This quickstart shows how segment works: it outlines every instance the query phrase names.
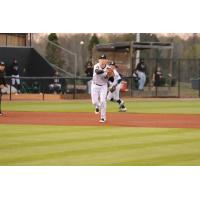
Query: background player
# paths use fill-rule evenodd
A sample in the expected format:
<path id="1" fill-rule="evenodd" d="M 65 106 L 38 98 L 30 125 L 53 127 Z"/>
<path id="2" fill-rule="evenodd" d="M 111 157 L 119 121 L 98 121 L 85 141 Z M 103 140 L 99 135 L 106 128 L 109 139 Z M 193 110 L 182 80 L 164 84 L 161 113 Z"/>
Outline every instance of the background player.
<path id="1" fill-rule="evenodd" d="M 138 84 L 138 89 L 142 91 L 143 89 L 144 91 L 144 87 L 146 82 L 146 64 L 144 63 L 144 59 L 140 59 L 140 61 L 137 65 L 136 70 L 136 72 L 139 78 L 138 80 L 139 86 Z"/>
<path id="2" fill-rule="evenodd" d="M 95 114 L 98 114 L 100 110 L 100 113 L 101 117 L 100 122 L 102 122 L 102 123 L 106 121 L 106 99 L 108 87 L 108 79 L 109 77 L 107 65 L 107 61 L 106 54 L 105 56 L 104 54 L 99 57 L 99 62 L 95 65 L 94 66 L 93 76 L 91 90 L 91 94 L 92 102 L 95 106 Z"/>
<path id="3" fill-rule="evenodd" d="M 117 68 L 116 63 L 112 61 L 109 66 L 113 69 L 114 75 L 113 80 L 111 77 L 109 80 L 109 88 L 110 88 L 107 96 L 107 100 L 117 102 L 119 105 L 119 111 L 124 112 L 128 111 L 127 110 L 124 104 L 124 101 L 120 99 L 120 95 L 121 81 L 122 79 L 118 72 L 116 68 Z"/>
<path id="4" fill-rule="evenodd" d="M 1 109 L 1 105 L 2 95 L 2 91 L 1 91 L 5 86 L 6 88 L 6 82 L 4 76 L 5 67 L 5 63 L 4 62 L 0 62 L 0 116 L 2 116 L 3 115 Z"/>
<path id="5" fill-rule="evenodd" d="M 16 87 L 17 91 L 16 95 L 17 94 L 21 93 L 20 92 L 20 86 L 21 88 L 20 83 L 20 77 L 19 79 L 20 75 L 19 76 L 20 71 L 19 73 L 20 70 L 18 61 L 15 59 L 14 58 L 13 64 L 11 66 L 11 72 L 12 80 L 11 78 L 12 82 L 12 86 L 15 87 Z"/>

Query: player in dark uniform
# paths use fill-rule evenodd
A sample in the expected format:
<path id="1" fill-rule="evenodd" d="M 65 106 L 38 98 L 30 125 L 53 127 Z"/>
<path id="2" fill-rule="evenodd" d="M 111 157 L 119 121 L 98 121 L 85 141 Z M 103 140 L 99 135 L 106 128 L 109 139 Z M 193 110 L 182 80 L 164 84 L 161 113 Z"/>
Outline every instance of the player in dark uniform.
<path id="1" fill-rule="evenodd" d="M 17 94 L 21 93 L 20 92 L 21 85 L 20 84 L 20 77 L 19 79 L 20 75 L 20 69 L 18 61 L 15 59 L 14 58 L 13 64 L 11 66 L 11 72 L 12 80 L 11 78 L 12 82 L 12 86 L 15 87 L 16 87 L 17 91 L 16 95 Z"/>
<path id="2" fill-rule="evenodd" d="M 0 62 L 0 116 L 2 116 L 3 115 L 1 109 L 1 105 L 2 95 L 2 91 L 1 90 L 6 86 L 6 82 L 4 76 L 5 67 L 5 63 L 4 62 Z"/>
<path id="3" fill-rule="evenodd" d="M 87 67 L 85 71 L 86 75 L 88 78 L 87 84 L 88 94 L 91 94 L 91 88 L 93 73 L 93 67 L 92 62 L 88 62 L 86 67 Z"/>

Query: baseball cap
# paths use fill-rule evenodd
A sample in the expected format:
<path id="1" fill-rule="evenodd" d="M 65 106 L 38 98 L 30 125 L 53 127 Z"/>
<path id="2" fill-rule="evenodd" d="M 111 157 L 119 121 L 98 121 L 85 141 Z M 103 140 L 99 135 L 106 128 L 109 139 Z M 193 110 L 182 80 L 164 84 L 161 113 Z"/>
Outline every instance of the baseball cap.
<path id="1" fill-rule="evenodd" d="M 0 66 L 5 66 L 5 63 L 2 61 L 0 61 Z"/>
<path id="2" fill-rule="evenodd" d="M 104 54 L 103 54 L 98 58 L 101 59 L 106 59 L 106 55 Z"/>
<path id="3" fill-rule="evenodd" d="M 144 62 L 144 59 L 142 58 L 141 57 L 140 62 Z"/>
<path id="4" fill-rule="evenodd" d="M 115 65 L 115 63 L 116 62 L 112 61 L 111 60 L 110 65 Z"/>

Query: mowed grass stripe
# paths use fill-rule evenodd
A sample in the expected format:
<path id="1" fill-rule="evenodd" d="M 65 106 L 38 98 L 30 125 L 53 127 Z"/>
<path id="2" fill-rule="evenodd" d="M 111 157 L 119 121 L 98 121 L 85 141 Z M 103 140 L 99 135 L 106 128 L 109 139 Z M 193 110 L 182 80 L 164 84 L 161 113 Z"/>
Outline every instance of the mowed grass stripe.
<path id="1" fill-rule="evenodd" d="M 28 161 L 37 160 L 43 160 L 51 158 L 55 158 L 55 159 L 63 157 L 74 156 L 81 156 L 86 154 L 88 155 L 99 154 L 106 154 L 112 152 L 120 152 L 133 150 L 132 151 L 139 149 L 143 149 L 147 148 L 147 149 L 160 147 L 165 148 L 165 146 L 173 148 L 173 145 L 180 146 L 187 146 L 187 144 L 191 144 L 195 145 L 195 143 L 200 143 L 200 140 L 196 140 L 195 139 L 191 140 L 183 140 L 173 141 L 153 142 L 137 144 L 116 145 L 105 146 L 88 148 L 87 145 L 79 150 L 69 150 L 62 152 L 51 153 L 43 154 L 44 153 L 30 155 L 24 156 L 20 156 L 15 158 L 9 159 L 9 157 L 4 158 L 0 158 L 0 163 L 7 163 L 11 164 L 17 162 L 24 161 L 24 160 Z M 174 155 L 170 155 L 170 157 L 174 157 Z M 135 161 L 136 163 L 139 161 Z M 200 156 L 200 151 L 199 154 Z M 148 159 L 147 162 L 148 164 Z"/>
<path id="2" fill-rule="evenodd" d="M 191 139 L 186 138 L 184 139 L 178 139 L 174 140 L 174 138 L 166 140 L 163 139 L 165 138 L 148 138 L 141 140 L 134 139 L 134 137 L 130 137 L 126 138 L 119 138 L 103 140 L 93 140 L 88 142 L 88 140 L 79 142 L 64 141 L 60 140 L 58 141 L 32 143 L 32 144 L 26 143 L 28 144 L 19 144 L 11 146 L 7 146 L 3 148 L 0 145 L 1 153 L 3 153 L 7 152 L 7 157 L 9 153 L 20 151 L 23 152 L 24 149 L 26 155 L 28 153 L 30 148 L 33 147 L 35 148 L 34 154 L 38 152 L 40 154 L 48 148 L 53 149 L 47 151 L 54 151 L 52 152 L 58 151 L 58 155 L 59 153 L 61 148 L 63 149 L 67 149 L 67 151 L 74 151 L 72 152 L 81 151 L 97 151 L 95 152 L 104 151 L 112 151 L 112 150 L 116 151 L 117 149 L 122 150 L 132 149 L 151 147 L 156 146 L 160 146 L 178 144 L 199 143 L 200 141 L 200 136 L 199 138 Z M 28 147 L 28 152 L 25 148 Z"/>
<path id="3" fill-rule="evenodd" d="M 65 133 L 61 138 L 61 135 L 57 135 L 56 130 L 54 135 L 50 137 L 39 137 L 31 134 L 28 138 L 17 137 L 10 140 L 10 138 L 2 140 L 0 140 L 0 149 L 8 152 L 7 149 L 9 149 L 9 152 L 16 151 L 22 150 L 20 149 L 27 150 L 23 148 L 27 148 L 30 149 L 30 147 L 34 147 L 36 151 L 41 151 L 47 147 L 51 145 L 51 149 L 56 150 L 56 146 L 59 146 L 58 150 L 62 146 L 66 149 L 70 149 L 70 147 L 75 148 L 79 148 L 87 146 L 89 147 L 94 144 L 98 147 L 99 146 L 106 146 L 112 144 L 126 144 L 131 142 L 132 144 L 139 143 L 145 143 L 146 141 L 150 142 L 153 141 L 172 140 L 176 137 L 180 137 L 176 134 L 181 134 L 181 138 L 189 139 L 188 130 L 185 134 L 182 129 L 176 129 L 176 133 L 168 131 L 171 129 L 159 129 L 157 130 L 144 128 L 138 128 L 136 132 L 131 128 L 123 128 L 120 132 L 114 128 L 113 133 L 104 133 L 108 128 L 99 128 L 97 135 L 94 131 L 90 136 L 84 137 L 82 136 L 85 135 L 85 132 L 82 134 L 82 128 L 81 131 L 80 136 L 76 135 L 76 138 L 71 138 L 65 137 L 72 134 L 70 133 Z M 99 137 L 99 130 L 101 130 L 102 133 Z M 63 129 L 68 129 L 70 128 L 63 127 Z M 83 131 L 88 131 L 88 129 L 84 130 Z M 197 133 L 196 138 L 199 136 Z M 163 131 L 158 131 L 158 130 L 162 130 Z M 37 128 L 36 129 L 37 132 Z"/>
<path id="4" fill-rule="evenodd" d="M 120 163 L 116 165 L 141 165 L 142 164 L 138 162 L 138 158 L 140 161 L 142 157 L 145 162 L 144 165 L 162 165 L 162 162 L 159 163 L 160 158 L 164 156 L 169 159 L 165 161 L 171 164 L 174 156 L 184 155 L 190 153 L 190 155 L 194 155 L 191 159 L 199 160 L 199 156 L 194 156 L 196 155 L 200 155 L 199 148 L 199 143 L 187 143 L 179 145 L 175 144 L 176 145 L 168 145 L 164 146 L 160 145 L 151 145 L 140 148 L 142 147 L 137 146 L 137 149 L 130 145 L 124 146 L 121 150 L 117 147 L 101 148 L 92 149 L 92 151 L 88 149 L 77 151 L 68 151 L 56 153 L 42 154 L 38 155 L 34 155 L 27 157 L 16 157 L 12 159 L 1 159 L 0 163 L 4 165 L 22 165 L 22 163 L 26 163 L 26 165 L 37 163 L 40 165 L 48 165 L 47 162 L 52 161 L 53 165 L 61 165 L 60 160 L 64 159 L 64 165 L 115 165 L 117 162 L 130 159 L 131 157 L 135 159 L 130 162 L 124 163 L 125 164 Z M 147 162 L 151 159 L 151 163 Z M 183 148 L 180 147 L 183 146 Z"/>
<path id="5" fill-rule="evenodd" d="M 86 126 L 82 127 L 54 126 L 31 125 L 0 125 L 0 142 L 3 140 L 14 141 L 15 139 L 16 138 L 20 140 L 24 138 L 34 140 L 34 138 L 38 138 L 40 139 L 44 138 L 46 141 L 46 138 L 50 138 L 54 139 L 59 137 L 67 139 L 82 139 L 90 137 L 114 137 L 132 134 L 137 137 L 137 136 L 141 136 L 158 135 L 165 135 L 166 133 L 174 135 L 175 134 L 182 134 L 184 133 L 183 129 L 180 129 L 174 128 L 175 132 L 171 132 L 172 128 L 155 128 L 157 129 L 151 128 L 144 128 L 138 127 L 136 132 L 135 133 L 134 128 L 130 127 L 117 127 L 117 131 L 116 132 L 116 127 L 103 127 L 103 131 L 102 132 L 102 127 L 95 127 L 91 126 L 87 127 Z M 194 133 L 194 129 L 190 129 L 191 131 L 190 132 Z M 161 131 L 159 133 L 159 130 L 163 130 Z M 188 133 L 189 129 L 187 129 Z M 145 131 L 148 130 L 148 132 Z M 83 132 L 84 134 L 81 133 Z"/>
<path id="6" fill-rule="evenodd" d="M 131 165 L 140 165 L 136 161 L 141 159 L 146 160 L 152 160 L 152 163 L 146 163 L 143 165 L 160 165 L 153 161 L 161 157 L 167 157 L 168 155 L 169 160 L 167 161 L 171 166 L 172 161 L 169 159 L 175 155 L 186 154 L 190 153 L 192 155 L 196 155 L 191 159 L 191 163 L 195 161 L 196 165 L 200 165 L 200 161 L 199 156 L 199 143 L 188 143 L 190 144 L 178 145 L 156 146 L 143 148 L 133 149 L 135 148 L 119 151 L 112 151 L 104 153 L 101 152 L 97 153 L 95 152 L 91 154 L 87 154 L 87 153 L 79 155 L 70 155 L 58 157 L 56 156 L 45 160 L 44 162 L 40 160 L 36 160 L 28 161 L 28 164 L 31 165 L 44 165 L 93 165 L 108 165 L 113 166 L 120 165 L 118 163 L 123 162 L 132 161 Z M 27 165 L 27 161 L 20 161 L 20 165 Z M 184 159 L 179 162 L 184 165 Z M 186 162 L 188 165 L 188 159 Z M 176 164 L 177 166 L 177 161 Z"/>
<path id="7" fill-rule="evenodd" d="M 58 134 L 57 144 L 54 144 L 52 140 L 49 140 L 48 135 L 45 135 L 47 141 L 50 141 L 50 145 L 46 144 L 47 145 L 39 144 L 37 147 L 37 141 L 41 143 L 41 138 L 37 135 L 32 137 L 33 140 L 36 146 L 22 147 L 28 142 L 30 142 L 30 138 L 28 140 L 19 139 L 17 145 L 21 143 L 22 148 L 19 146 L 13 149 L 8 146 L 4 150 L 0 152 L 0 165 L 48 165 L 48 163 L 51 165 L 115 165 L 120 162 L 130 164 L 129 160 L 132 164 L 133 157 L 135 159 L 152 159 L 152 163 L 158 163 L 153 161 L 158 157 L 165 156 L 174 156 L 177 154 L 191 153 L 192 151 L 195 155 L 200 152 L 199 147 L 200 142 L 199 129 L 158 129 L 136 128 L 127 128 L 111 127 L 113 139 L 108 135 L 110 134 L 109 128 L 97 128 L 97 138 L 92 138 L 96 133 L 93 127 L 82 128 L 78 135 L 78 131 L 77 127 L 62 127 L 62 131 L 66 134 Z M 81 141 L 72 140 L 71 143 L 66 144 L 61 142 L 63 138 L 60 136 L 73 135 L 75 130 L 76 136 L 80 135 L 88 134 L 88 142 L 86 137 L 85 141 Z M 33 126 L 35 131 L 42 131 L 42 127 Z M 21 131 L 27 131 L 28 126 L 20 126 Z M 55 138 L 57 131 L 57 127 L 52 126 L 48 129 L 55 130 Z M 1 141 L 1 145 L 4 145 L 6 140 Z M 46 131 L 48 127 L 43 127 Z M 44 138 L 42 138 L 42 142 L 45 142 Z M 138 162 L 134 161 L 132 165 Z M 19 126 L 11 126 L 14 128 Z M 11 132 L 10 127 L 8 132 Z M 157 136 L 153 135 L 155 132 Z M 106 138 L 107 135 L 110 139 Z M 3 130 L 6 130 L 5 126 Z M 107 130 L 109 133 L 105 133 Z"/>
<path id="8" fill-rule="evenodd" d="M 113 131 L 113 133 L 105 133 L 100 135 L 93 132 L 94 133 L 89 136 L 84 136 L 84 134 L 78 135 L 77 134 L 75 138 L 71 137 L 70 136 L 69 138 L 67 133 L 60 135 L 56 133 L 47 138 L 45 134 L 42 138 L 40 134 L 40 137 L 33 135 L 29 135 L 29 137 L 18 137 L 16 134 L 16 137 L 11 140 L 9 139 L 11 138 L 3 138 L 5 139 L 0 141 L 0 150 L 8 149 L 11 150 L 13 149 L 16 150 L 21 148 L 47 146 L 60 145 L 64 144 L 65 145 L 74 144 L 85 143 L 90 144 L 92 141 L 92 145 L 94 143 L 99 144 L 97 143 L 102 143 L 106 145 L 106 143 L 123 143 L 123 141 L 134 141 L 134 143 L 141 142 L 150 141 L 154 140 L 155 141 L 168 139 L 166 140 L 174 139 L 174 137 L 179 137 L 175 135 L 182 133 L 181 134 L 182 138 L 184 137 L 184 133 L 182 129 L 176 131 L 176 133 L 170 132 L 169 133 L 169 129 L 162 129 L 162 132 L 154 131 L 153 130 L 146 133 L 138 130 L 136 133 L 131 130 L 133 129 L 128 129 L 128 131 L 122 134 L 123 133 L 116 133 L 116 131 Z M 188 139 L 188 135 L 186 134 L 185 136 L 187 140 Z M 166 135 L 167 132 L 167 137 Z M 199 137 L 200 139 L 200 134 Z"/>
<path id="9" fill-rule="evenodd" d="M 139 166 L 154 165 L 159 166 L 166 165 L 170 166 L 173 165 L 182 165 L 181 163 L 183 163 L 183 165 L 187 165 L 191 165 L 190 162 L 192 163 L 191 161 L 195 162 L 199 165 L 200 165 L 200 161 L 199 156 L 200 158 L 200 152 L 196 152 L 198 153 L 178 153 L 175 155 L 161 156 L 153 158 L 147 159 L 137 159 L 139 160 L 134 159 L 132 160 L 115 163 L 111 164 L 113 165 L 120 166 L 131 166 L 135 165 Z"/>

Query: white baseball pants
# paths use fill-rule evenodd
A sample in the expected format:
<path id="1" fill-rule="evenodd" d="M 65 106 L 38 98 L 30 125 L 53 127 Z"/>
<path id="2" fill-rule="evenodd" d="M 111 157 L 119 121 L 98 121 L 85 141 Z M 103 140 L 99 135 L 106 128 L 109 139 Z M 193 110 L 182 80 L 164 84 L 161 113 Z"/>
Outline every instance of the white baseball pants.
<path id="1" fill-rule="evenodd" d="M 100 108 L 101 118 L 104 118 L 106 121 L 106 101 L 107 91 L 108 89 L 107 84 L 100 86 L 93 83 L 92 82 L 91 90 L 91 94 L 92 102 L 96 107 Z"/>
<path id="2" fill-rule="evenodd" d="M 145 81 L 146 83 L 146 77 L 145 73 L 137 71 L 138 75 L 139 79 L 140 78 L 138 82 L 139 82 L 139 88 L 137 89 L 142 90 L 144 89 Z"/>
<path id="3" fill-rule="evenodd" d="M 120 99 L 120 94 L 121 84 L 119 84 L 116 86 L 116 90 L 113 92 L 111 92 L 109 91 L 107 96 L 107 100 L 111 100 L 112 98 L 116 101 Z"/>
<path id="4" fill-rule="evenodd" d="M 12 85 L 15 85 L 15 83 L 18 85 L 20 85 L 20 82 L 19 75 L 12 75 Z"/>

